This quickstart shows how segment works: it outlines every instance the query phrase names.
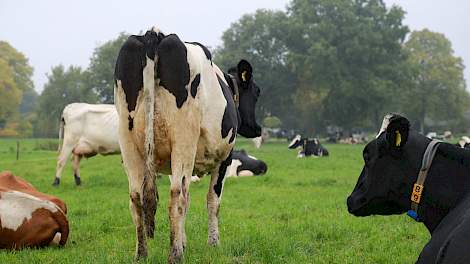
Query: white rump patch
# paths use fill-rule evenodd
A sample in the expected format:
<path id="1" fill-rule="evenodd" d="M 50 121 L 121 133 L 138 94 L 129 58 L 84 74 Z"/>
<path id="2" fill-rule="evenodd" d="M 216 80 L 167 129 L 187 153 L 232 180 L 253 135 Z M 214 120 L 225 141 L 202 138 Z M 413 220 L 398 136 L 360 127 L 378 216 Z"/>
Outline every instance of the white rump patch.
<path id="1" fill-rule="evenodd" d="M 34 196 L 24 193 L 16 191 L 11 191 L 7 192 L 0 192 L 0 215 L 1 227 L 10 229 L 15 231 L 22 225 L 24 221 L 28 221 L 32 218 L 32 214 L 37 210 L 42 208 L 50 211 L 54 213 L 58 211 L 58 207 L 53 203 L 47 200 L 42 200 Z"/>
<path id="2" fill-rule="evenodd" d="M 377 139 L 383 132 L 385 132 L 388 127 L 390 123 L 390 119 L 395 115 L 392 114 L 387 114 L 384 118 L 382 124 L 382 125 L 377 135 L 376 136 Z"/>
<path id="3" fill-rule="evenodd" d="M 256 157 L 249 155 L 248 156 L 248 157 L 254 160 L 258 160 Z"/>

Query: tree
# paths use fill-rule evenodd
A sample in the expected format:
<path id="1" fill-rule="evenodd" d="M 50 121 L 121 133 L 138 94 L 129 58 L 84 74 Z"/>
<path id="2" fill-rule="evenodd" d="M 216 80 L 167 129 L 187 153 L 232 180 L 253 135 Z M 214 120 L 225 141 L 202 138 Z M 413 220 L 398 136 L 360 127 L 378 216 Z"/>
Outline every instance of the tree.
<path id="1" fill-rule="evenodd" d="M 464 67 L 462 59 L 454 55 L 451 43 L 443 34 L 437 33 L 425 29 L 420 31 L 413 31 L 405 45 L 405 49 L 409 52 L 409 57 L 408 61 L 413 70 L 412 83 L 405 92 L 403 110 L 412 118 L 418 121 L 421 132 L 425 131 L 425 121 L 428 118 L 434 121 L 447 121 L 447 126 L 458 123 L 463 119 L 463 114 L 470 102 L 463 75 Z"/>
<path id="2" fill-rule="evenodd" d="M 97 103 L 97 95 L 89 85 L 88 87 L 89 77 L 80 67 L 70 66 L 66 71 L 62 65 L 53 67 L 50 75 L 48 75 L 48 82 L 45 84 L 44 89 L 39 98 L 38 111 L 38 119 L 35 128 L 35 135 L 40 136 L 45 136 L 49 137 L 57 135 L 59 122 L 63 108 L 68 104 L 76 102 Z"/>
<path id="3" fill-rule="evenodd" d="M 246 15 L 224 32 L 222 39 L 224 44 L 216 50 L 216 62 L 225 67 L 234 64 L 238 58 L 245 58 L 253 62 L 256 80 L 265 90 L 260 99 L 259 106 L 265 116 L 273 115 L 279 117 L 285 126 L 311 133 L 323 132 L 327 125 L 334 125 L 349 129 L 356 127 L 369 128 L 378 126 L 384 113 L 396 110 L 399 105 L 399 100 L 396 95 L 403 88 L 408 75 L 406 64 L 406 54 L 401 48 L 408 30 L 402 23 L 404 11 L 396 6 L 388 9 L 381 0 L 294 0 L 289 4 L 287 12 L 278 12 L 259 10 L 254 15 Z"/>
<path id="4" fill-rule="evenodd" d="M 264 116 L 274 115 L 280 117 L 286 125 L 290 126 L 294 125 L 295 119 L 289 110 L 293 103 L 293 92 L 296 86 L 294 75 L 286 65 L 286 56 L 288 51 L 283 41 L 283 36 L 286 30 L 285 23 L 287 19 L 285 13 L 266 10 L 257 10 L 255 14 L 245 15 L 224 32 L 222 38 L 223 42 L 222 46 L 216 49 L 214 58 L 216 62 L 221 68 L 226 70 L 236 65 L 241 58 L 247 59 L 253 66 L 254 70 L 254 78 L 261 89 L 261 96 L 257 105 L 258 118 L 262 120 Z"/>
<path id="5" fill-rule="evenodd" d="M 7 62 L 12 69 L 14 77 L 13 78 L 18 88 L 22 91 L 30 91 L 34 89 L 34 86 L 32 80 L 33 68 L 29 65 L 28 60 L 23 54 L 14 49 L 11 45 L 4 41 L 0 41 L 0 57 Z"/>
<path id="6" fill-rule="evenodd" d="M 399 92 L 403 66 L 407 58 L 400 48 L 409 29 L 402 24 L 404 12 L 398 7 L 387 8 L 381 0 L 293 0 L 288 8 L 289 26 L 286 37 L 286 44 L 289 50 L 289 63 L 297 75 L 299 86 L 297 90 L 297 108 L 304 113 L 311 113 L 310 123 L 315 127 L 323 128 L 327 125 L 337 125 L 345 128 L 362 127 L 377 127 L 384 113 L 396 108 L 397 103 L 393 95 Z"/>
<path id="7" fill-rule="evenodd" d="M 0 130 L 5 128 L 6 124 L 12 118 L 17 111 L 21 98 L 21 91 L 18 87 L 14 79 L 14 74 L 13 70 L 9 65 L 7 61 L 0 57 Z"/>
<path id="8" fill-rule="evenodd" d="M 87 70 L 90 76 L 89 80 L 89 84 L 97 93 L 99 97 L 99 102 L 104 103 L 113 103 L 114 91 L 113 93 L 114 85 L 114 70 L 118 54 L 121 47 L 127 39 L 129 35 L 125 33 L 121 33 L 115 40 L 111 40 L 96 48 L 95 49 L 91 58 L 89 67 Z"/>
<path id="9" fill-rule="evenodd" d="M 22 53 L 18 51 L 5 41 L 0 41 L 0 136 L 21 136 L 30 135 L 31 119 L 25 117 L 31 115 L 34 110 L 34 100 L 37 95 L 33 88 L 32 76 L 33 68 L 29 65 L 28 60 Z"/>

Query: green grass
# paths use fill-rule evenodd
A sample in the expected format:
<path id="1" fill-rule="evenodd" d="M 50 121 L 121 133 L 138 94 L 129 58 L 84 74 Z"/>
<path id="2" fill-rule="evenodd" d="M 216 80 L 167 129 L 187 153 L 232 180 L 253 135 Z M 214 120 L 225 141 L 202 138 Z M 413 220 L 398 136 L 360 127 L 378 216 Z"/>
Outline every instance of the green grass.
<path id="1" fill-rule="evenodd" d="M 404 215 L 400 216 L 356 218 L 348 214 L 345 201 L 352 190 L 362 167 L 361 153 L 363 146 L 337 145 L 326 145 L 330 152 L 330 158 L 296 159 L 296 151 L 287 150 L 287 142 L 275 142 L 266 144 L 259 150 L 253 148 L 248 141 L 239 141 L 237 148 L 242 147 L 268 164 L 268 173 L 262 177 L 240 178 L 230 178 L 226 180 L 220 214 L 221 246 L 214 248 L 207 246 L 207 213 L 205 207 L 205 198 L 210 177 L 204 177 L 202 181 L 191 185 L 191 203 L 186 224 L 188 246 L 185 252 L 185 263 L 414 263 L 429 237 L 427 230 Z M 68 219 L 72 228 L 66 248 L 28 249 L 16 252 L 0 251 L 0 263 L 131 263 L 133 259 L 135 240 L 134 230 L 128 205 L 128 191 L 127 178 L 121 166 L 120 156 L 98 156 L 82 162 L 81 171 L 83 184 L 80 188 L 74 185 L 70 164 L 65 168 L 60 188 L 51 187 L 55 172 L 55 151 L 36 151 L 39 140 L 21 140 L 20 160 L 16 161 L 16 140 L 0 140 L 0 170 L 10 170 L 29 181 L 41 191 L 55 195 L 63 199 L 69 208 Z M 157 212 L 157 226 L 155 238 L 149 242 L 149 258 L 142 263 L 166 263 L 169 246 L 168 199 L 169 195 L 169 181 L 166 176 L 158 180 L 158 188 L 161 200 Z"/>

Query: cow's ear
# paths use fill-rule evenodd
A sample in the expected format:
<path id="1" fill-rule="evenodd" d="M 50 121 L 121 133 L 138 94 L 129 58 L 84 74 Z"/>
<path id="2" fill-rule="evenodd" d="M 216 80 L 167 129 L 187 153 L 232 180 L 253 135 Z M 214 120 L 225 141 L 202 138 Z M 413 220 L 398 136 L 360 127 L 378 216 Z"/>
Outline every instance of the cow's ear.
<path id="1" fill-rule="evenodd" d="M 243 59 L 241 59 L 237 66 L 238 78 L 239 79 L 241 83 L 247 83 L 251 80 L 252 76 L 252 67 L 249 62 Z"/>
<path id="2" fill-rule="evenodd" d="M 395 115 L 390 118 L 390 122 L 386 130 L 386 138 L 387 144 L 391 150 L 401 150 L 405 145 L 408 139 L 409 131 L 410 127 L 410 123 L 407 118 L 399 115 Z"/>

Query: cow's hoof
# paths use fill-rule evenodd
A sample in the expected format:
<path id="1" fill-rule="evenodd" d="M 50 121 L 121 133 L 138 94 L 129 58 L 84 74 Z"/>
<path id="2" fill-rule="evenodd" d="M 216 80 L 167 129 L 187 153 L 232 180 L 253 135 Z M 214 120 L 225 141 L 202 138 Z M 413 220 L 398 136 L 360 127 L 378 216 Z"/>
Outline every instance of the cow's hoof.
<path id="1" fill-rule="evenodd" d="M 214 235 L 209 235 L 208 240 L 208 244 L 211 246 L 218 246 L 219 244 L 219 238 L 218 234 L 212 234 Z"/>
<path id="2" fill-rule="evenodd" d="M 136 253 L 134 257 L 134 262 L 138 262 L 142 260 L 145 260 L 147 257 L 147 250 L 145 249 L 141 249 L 137 252 Z"/>
<path id="3" fill-rule="evenodd" d="M 168 258 L 168 262 L 169 264 L 173 264 L 182 263 L 183 259 L 183 250 L 182 248 L 174 247 L 171 250 L 170 254 Z"/>
<path id="4" fill-rule="evenodd" d="M 76 176 L 75 177 L 75 182 L 77 186 L 80 186 L 81 184 L 81 178 Z"/>
<path id="5" fill-rule="evenodd" d="M 59 186 L 60 184 L 60 179 L 59 178 L 55 178 L 55 179 L 52 185 L 55 186 Z"/>

